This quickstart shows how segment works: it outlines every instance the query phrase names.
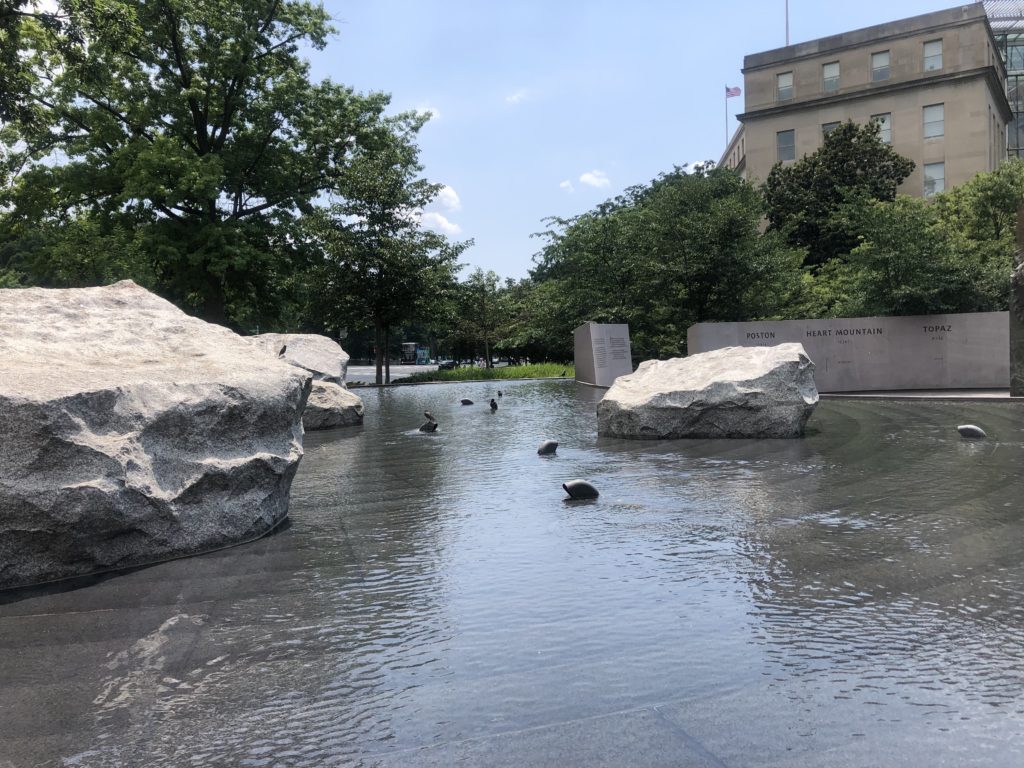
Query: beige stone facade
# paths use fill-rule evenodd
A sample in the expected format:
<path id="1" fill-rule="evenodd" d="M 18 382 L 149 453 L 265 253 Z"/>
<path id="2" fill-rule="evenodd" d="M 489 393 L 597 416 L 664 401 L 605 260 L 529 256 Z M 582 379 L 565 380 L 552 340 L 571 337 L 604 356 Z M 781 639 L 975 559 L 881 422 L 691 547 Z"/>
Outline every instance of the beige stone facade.
<path id="1" fill-rule="evenodd" d="M 874 118 L 881 121 L 894 149 L 915 162 L 915 170 L 899 189 L 901 193 L 920 196 L 962 183 L 980 171 L 992 170 L 1006 155 L 1006 124 L 1013 118 L 1005 94 L 1005 75 L 982 4 L 971 4 L 747 56 L 744 61 L 745 111 L 737 117 L 741 122 L 720 163 L 736 169 L 752 181 L 764 181 L 775 162 L 787 162 L 818 150 L 830 125 L 848 120 L 864 123 Z"/>

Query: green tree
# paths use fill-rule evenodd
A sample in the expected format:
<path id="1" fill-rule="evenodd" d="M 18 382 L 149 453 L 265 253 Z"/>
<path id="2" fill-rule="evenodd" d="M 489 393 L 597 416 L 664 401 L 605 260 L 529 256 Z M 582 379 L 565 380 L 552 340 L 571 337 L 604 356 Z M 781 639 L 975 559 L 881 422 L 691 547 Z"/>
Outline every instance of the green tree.
<path id="1" fill-rule="evenodd" d="M 689 174 L 676 172 L 659 177 L 641 198 L 640 203 L 650 224 L 653 253 L 650 292 L 664 286 L 662 306 L 675 311 L 675 322 L 683 333 L 689 325 L 696 322 L 741 320 L 771 315 L 785 302 L 792 283 L 797 277 L 801 253 L 787 246 L 778 234 L 760 232 L 764 204 L 756 189 L 729 169 L 700 168 Z"/>
<path id="2" fill-rule="evenodd" d="M 860 226 L 862 242 L 849 255 L 848 263 L 836 262 L 834 278 L 849 281 L 836 310 L 840 316 L 915 315 L 958 311 L 972 294 L 969 271 L 960 269 L 953 244 L 942 232 L 936 207 L 921 199 L 901 196 L 891 203 L 874 201 L 862 212 Z"/>
<path id="3" fill-rule="evenodd" d="M 392 333 L 407 323 L 427 321 L 444 310 L 455 289 L 458 256 L 471 242 L 450 244 L 444 236 L 421 229 L 418 212 L 433 200 L 441 187 L 419 177 L 418 148 L 414 139 L 427 118 L 406 112 L 387 121 L 389 142 L 355 152 L 340 198 L 328 208 L 308 216 L 312 247 L 325 255 L 309 272 L 306 282 L 311 300 L 311 313 L 329 329 L 355 329 L 373 327 L 377 384 L 390 382 L 389 357 Z"/>
<path id="4" fill-rule="evenodd" d="M 504 299 L 499 276 L 493 271 L 485 271 L 477 267 L 459 287 L 458 295 L 459 325 L 460 335 L 477 349 L 482 346 L 486 367 L 493 368 L 492 353 L 495 344 L 507 333 L 508 322 L 507 305 Z"/>
<path id="5" fill-rule="evenodd" d="M 504 326 L 495 346 L 517 358 L 528 358 L 532 361 L 553 360 L 559 362 L 569 362 L 573 357 L 571 319 L 567 319 L 565 302 L 560 294 L 559 283 L 553 280 L 537 282 L 530 277 L 519 281 L 508 279 L 499 295 L 505 320 Z"/>
<path id="6" fill-rule="evenodd" d="M 1015 246 L 1014 234 L 1018 206 L 1024 203 L 1024 162 L 1015 159 L 1004 163 L 993 172 L 980 173 L 967 182 L 928 201 L 900 196 L 892 203 L 873 203 L 850 214 L 862 243 L 850 253 L 849 269 L 838 269 L 833 276 L 846 284 L 845 294 L 836 307 L 841 314 L 918 314 L 1001 310 L 1007 308 L 1009 278 Z"/>
<path id="7" fill-rule="evenodd" d="M 0 132 L 0 142 L 6 149 L 0 180 L 0 203 L 7 211 L 0 225 L 9 235 L 77 219 L 108 233 L 121 230 L 137 233 L 158 290 L 211 320 L 250 324 L 279 318 L 289 302 L 290 275 L 309 258 L 297 223 L 322 195 L 340 190 L 354 152 L 389 142 L 389 128 L 381 118 L 389 98 L 381 93 L 362 96 L 329 81 L 312 83 L 300 47 L 322 48 L 331 30 L 324 7 L 299 0 L 98 0 L 94 3 L 59 0 L 56 25 L 25 17 L 9 18 L 5 33 L 20 47 L 20 69 L 0 64 L 20 89 L 9 106 L 19 115 Z M 0 263 L 0 269 L 24 273 L 29 282 L 46 283 L 54 272 L 74 272 L 59 266 L 40 272 L 29 240 L 7 252 L 14 262 Z M 43 254 L 51 260 L 67 250 Z"/>
<path id="8" fill-rule="evenodd" d="M 705 165 L 688 173 L 682 167 L 661 175 L 648 185 L 631 188 L 624 195 L 574 219 L 554 222 L 558 227 L 544 234 L 548 241 L 531 276 L 538 285 L 556 284 L 545 291 L 547 299 L 558 302 L 559 311 L 548 315 L 563 324 L 556 330 L 569 341 L 572 328 L 586 320 L 629 323 L 635 352 L 644 358 L 683 354 L 687 328 L 694 323 L 715 320 L 740 320 L 773 315 L 787 302 L 791 286 L 798 281 L 801 253 L 787 246 L 778 233 L 759 233 L 764 204 L 757 190 L 729 170 Z"/>
<path id="9" fill-rule="evenodd" d="M 573 329 L 587 321 L 630 324 L 634 349 L 643 354 L 654 345 L 647 330 L 654 315 L 655 297 L 649 290 L 652 250 L 644 241 L 647 235 L 644 211 L 637 205 L 644 186 L 629 188 L 620 196 L 599 205 L 595 209 L 568 219 L 552 218 L 547 221 L 551 228 L 537 235 L 547 241 L 536 257 L 531 276 L 536 286 L 533 295 L 540 300 L 532 308 L 534 319 L 543 321 L 540 331 L 550 336 L 554 346 L 548 350 L 552 357 L 571 357 Z"/>
<path id="10" fill-rule="evenodd" d="M 17 264 L 20 270 L 9 269 L 12 285 L 23 284 L 27 272 L 41 284 L 54 287 L 67 287 L 106 284 L 130 277 L 143 286 L 152 288 L 156 281 L 142 235 L 139 231 L 109 218 L 83 214 L 63 220 L 44 220 L 31 227 L 22 220 L 0 230 L 0 264 Z"/>
<path id="11" fill-rule="evenodd" d="M 1024 201 L 1024 160 L 1015 158 L 1001 163 L 995 171 L 978 173 L 971 180 L 935 197 L 935 203 L 940 211 L 941 218 L 950 227 L 976 242 L 1011 243 L 1014 236 L 1017 209 Z"/>
<path id="12" fill-rule="evenodd" d="M 832 259 L 844 257 L 859 243 L 847 217 L 840 215 L 841 209 L 855 199 L 891 201 L 895 199 L 897 188 L 914 169 L 914 162 L 902 157 L 879 138 L 879 126 L 873 122 L 860 126 L 848 121 L 828 133 L 821 148 L 791 164 L 775 164 L 763 186 L 769 230 L 783 233 L 790 245 L 807 249 L 804 265 L 817 268 Z"/>

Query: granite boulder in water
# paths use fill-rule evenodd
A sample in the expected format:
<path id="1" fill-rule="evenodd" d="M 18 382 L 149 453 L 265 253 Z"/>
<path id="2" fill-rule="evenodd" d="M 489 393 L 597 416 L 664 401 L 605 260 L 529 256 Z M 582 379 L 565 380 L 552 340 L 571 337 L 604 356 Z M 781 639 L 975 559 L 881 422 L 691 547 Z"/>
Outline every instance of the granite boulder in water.
<path id="1" fill-rule="evenodd" d="M 293 365 L 307 370 L 315 380 L 330 382 L 344 386 L 349 356 L 338 343 L 326 336 L 315 334 L 266 333 L 247 338 L 250 342 L 263 351 Z"/>
<path id="2" fill-rule="evenodd" d="M 338 343 L 325 336 L 314 334 L 278 334 L 274 333 L 248 337 L 251 344 L 261 351 L 309 372 L 313 378 L 313 385 L 303 416 L 303 428 L 308 431 L 363 424 L 364 406 L 362 400 L 344 386 L 349 356 Z"/>
<path id="3" fill-rule="evenodd" d="M 290 486 L 302 454 L 301 416 L 310 388 L 310 373 L 281 361 L 253 353 L 251 343 L 227 329 L 194 318 L 128 280 L 103 288 L 0 290 L 0 588 L 149 563 L 258 538 L 287 516 Z"/>
<path id="4" fill-rule="evenodd" d="M 619 377 L 598 405 L 598 433 L 605 436 L 646 439 L 695 438 L 788 438 L 800 436 L 819 399 L 813 376 L 814 367 L 800 343 L 788 343 L 770 347 L 728 347 L 687 357 L 643 362 L 633 374 Z"/>

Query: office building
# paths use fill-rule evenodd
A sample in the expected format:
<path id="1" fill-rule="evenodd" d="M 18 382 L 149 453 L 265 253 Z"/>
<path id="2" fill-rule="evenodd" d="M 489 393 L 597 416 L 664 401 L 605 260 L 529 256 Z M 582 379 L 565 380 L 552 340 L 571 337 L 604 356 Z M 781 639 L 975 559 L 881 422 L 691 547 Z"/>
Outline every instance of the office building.
<path id="1" fill-rule="evenodd" d="M 905 194 L 926 197 L 972 178 L 977 172 L 992 170 L 1007 156 L 1006 128 L 1014 119 L 1006 93 L 1006 71 L 982 3 L 974 3 L 746 56 L 743 63 L 745 111 L 737 117 L 741 124 L 720 161 L 753 181 L 764 181 L 775 162 L 791 162 L 818 149 L 828 131 L 845 120 L 878 122 L 883 140 L 915 163 L 915 169 L 898 190 Z"/>

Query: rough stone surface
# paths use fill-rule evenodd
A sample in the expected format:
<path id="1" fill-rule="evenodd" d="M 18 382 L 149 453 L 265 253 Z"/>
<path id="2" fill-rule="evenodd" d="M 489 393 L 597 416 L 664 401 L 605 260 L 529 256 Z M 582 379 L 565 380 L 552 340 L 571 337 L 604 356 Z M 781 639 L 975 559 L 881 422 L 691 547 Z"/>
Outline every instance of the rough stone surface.
<path id="1" fill-rule="evenodd" d="M 326 336 L 314 334 L 287 334 L 267 333 L 246 338 L 256 347 L 291 364 L 304 369 L 311 373 L 314 379 L 331 382 L 344 386 L 348 364 L 350 357 L 339 344 Z M 282 347 L 286 351 L 281 355 Z"/>
<path id="2" fill-rule="evenodd" d="M 287 515 L 289 490 L 302 453 L 301 416 L 310 387 L 310 374 L 289 364 L 253 354 L 252 345 L 228 329 L 195 319 L 128 280 L 104 288 L 0 290 L 0 545 L 0 588 L 159 561 L 253 539 L 268 531 Z"/>
<path id="3" fill-rule="evenodd" d="M 633 374 L 619 377 L 598 405 L 598 433 L 606 436 L 647 439 L 686 438 L 784 438 L 801 436 L 806 423 L 819 399 L 813 377 L 814 367 L 800 343 L 789 343 L 770 347 L 728 347 L 687 357 L 643 362 Z"/>
<path id="4" fill-rule="evenodd" d="M 362 400 L 347 389 L 344 382 L 349 358 L 340 345 L 326 336 L 311 334 L 261 334 L 246 339 L 258 349 L 310 373 L 314 379 L 312 390 L 303 416 L 303 428 L 309 431 L 362 424 L 364 412 Z"/>
<path id="5" fill-rule="evenodd" d="M 332 382 L 314 381 L 302 418 L 304 429 L 309 431 L 363 424 L 364 406 L 362 400 L 346 388 Z"/>

